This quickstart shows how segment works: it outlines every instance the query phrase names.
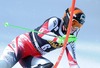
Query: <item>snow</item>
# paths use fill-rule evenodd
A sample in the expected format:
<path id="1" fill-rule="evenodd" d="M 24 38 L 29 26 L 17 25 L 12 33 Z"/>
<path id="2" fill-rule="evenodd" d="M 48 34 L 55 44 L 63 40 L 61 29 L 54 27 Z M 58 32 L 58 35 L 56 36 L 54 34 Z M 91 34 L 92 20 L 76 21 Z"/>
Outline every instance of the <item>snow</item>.
<path id="1" fill-rule="evenodd" d="M 95 44 L 88 43 L 82 44 L 84 43 L 79 43 L 78 45 L 77 43 L 76 54 L 77 57 L 76 57 L 79 64 L 80 68 L 96 68 L 100 67 L 100 58 L 99 60 L 100 54 L 100 47 L 98 43 L 97 45 Z M 55 64 L 55 63 L 57 60 L 60 53 L 61 49 L 57 49 L 57 50 L 51 52 L 45 55 L 44 57 L 48 58 L 50 60 Z M 58 66 L 58 68 L 69 68 L 68 61 L 66 55 L 66 54 L 65 52 Z M 19 68 L 17 67 L 22 68 L 19 64 L 18 62 L 13 68 Z"/>

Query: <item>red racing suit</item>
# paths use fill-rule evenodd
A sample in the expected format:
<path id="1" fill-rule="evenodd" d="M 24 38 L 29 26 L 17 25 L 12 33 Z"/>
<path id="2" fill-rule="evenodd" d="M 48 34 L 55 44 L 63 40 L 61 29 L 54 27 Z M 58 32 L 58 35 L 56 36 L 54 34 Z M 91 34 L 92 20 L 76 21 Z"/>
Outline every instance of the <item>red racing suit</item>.
<path id="1" fill-rule="evenodd" d="M 62 44 L 60 44 L 56 41 L 59 41 L 56 39 L 59 39 L 55 36 L 62 36 L 66 34 L 67 33 L 63 31 L 62 28 L 63 23 L 62 19 L 56 17 L 52 17 L 48 19 L 43 23 L 43 24 L 35 29 L 34 30 L 39 32 L 40 33 L 32 32 L 28 32 L 24 34 L 18 36 L 9 44 L 8 45 L 5 49 L 2 56 L 1 56 L 0 60 L 4 61 L 2 60 L 6 61 L 2 63 L 5 63 L 5 67 L 7 65 L 8 68 L 12 67 L 13 66 L 19 61 L 24 58 L 28 56 L 38 57 L 43 55 L 49 52 L 58 48 L 61 48 L 62 46 Z M 72 43 L 68 43 L 66 49 L 66 53 L 68 57 L 70 67 L 71 66 L 76 66 L 74 65 L 78 66 L 78 64 L 76 60 L 75 49 L 75 47 L 74 42 L 70 42 Z M 74 31 L 76 32 L 72 32 L 71 34 L 77 35 L 78 31 Z"/>

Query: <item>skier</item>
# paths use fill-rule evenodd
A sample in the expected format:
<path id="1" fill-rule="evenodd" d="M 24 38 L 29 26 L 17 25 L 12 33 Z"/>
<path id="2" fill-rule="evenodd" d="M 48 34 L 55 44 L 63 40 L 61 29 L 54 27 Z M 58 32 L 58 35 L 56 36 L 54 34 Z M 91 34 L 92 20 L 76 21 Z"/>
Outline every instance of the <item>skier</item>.
<path id="1" fill-rule="evenodd" d="M 49 18 L 40 26 L 35 29 L 35 31 L 38 31 L 38 33 L 36 32 L 28 32 L 24 34 L 22 34 L 18 36 L 10 43 L 8 45 L 5 49 L 3 53 L 0 58 L 0 67 L 6 68 L 10 68 L 14 66 L 17 62 L 19 62 L 23 68 L 51 68 L 53 67 L 53 63 L 49 60 L 47 58 L 43 57 L 44 54 L 49 53 L 49 52 L 58 48 L 61 48 L 63 43 L 64 43 L 65 36 L 67 31 L 68 25 L 69 22 L 71 9 L 69 8 L 67 8 L 65 12 L 63 17 L 61 18 L 59 18 L 55 16 Z M 74 13 L 72 23 L 72 25 L 70 35 L 68 41 L 68 43 L 66 47 L 66 52 L 68 59 L 70 68 L 79 68 L 79 66 L 76 59 L 75 50 L 75 43 L 77 36 L 78 33 L 82 25 L 84 24 L 85 20 L 85 15 L 82 10 L 76 7 L 75 6 Z"/>

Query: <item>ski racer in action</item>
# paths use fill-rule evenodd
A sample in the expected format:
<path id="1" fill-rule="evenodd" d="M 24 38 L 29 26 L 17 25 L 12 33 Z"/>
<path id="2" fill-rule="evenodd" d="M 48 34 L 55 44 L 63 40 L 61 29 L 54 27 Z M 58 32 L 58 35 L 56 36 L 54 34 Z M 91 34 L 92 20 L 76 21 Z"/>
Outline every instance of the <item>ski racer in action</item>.
<path id="1" fill-rule="evenodd" d="M 10 43 L 8 45 L 5 49 L 3 53 L 0 58 L 0 67 L 6 68 L 10 68 L 14 66 L 17 62 L 19 62 L 23 68 L 51 68 L 53 67 L 53 63 L 49 60 L 42 56 L 45 54 L 58 48 L 61 48 L 63 43 L 64 43 L 64 41 L 67 30 L 70 17 L 71 9 L 69 8 L 67 8 L 65 12 L 63 17 L 61 18 L 59 18 L 55 16 L 49 18 L 40 26 L 35 29 L 35 31 L 37 31 L 40 33 L 32 32 L 33 31 L 29 32 L 28 32 L 24 34 L 22 34 L 18 36 Z M 76 7 L 74 10 L 74 14 L 73 17 L 71 30 L 70 35 L 68 41 L 68 43 L 66 47 L 66 52 L 68 59 L 70 68 L 79 68 L 79 66 L 76 59 L 75 50 L 75 42 L 79 31 L 83 24 L 84 24 L 85 20 L 85 15 L 82 10 Z"/>

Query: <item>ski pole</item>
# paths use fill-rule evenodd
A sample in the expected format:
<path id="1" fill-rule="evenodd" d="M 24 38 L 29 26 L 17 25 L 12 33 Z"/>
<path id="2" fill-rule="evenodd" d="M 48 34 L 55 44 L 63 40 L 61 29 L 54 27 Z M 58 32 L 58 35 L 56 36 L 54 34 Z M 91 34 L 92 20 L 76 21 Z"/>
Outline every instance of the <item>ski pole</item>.
<path id="1" fill-rule="evenodd" d="M 37 33 L 49 35 L 49 36 L 58 37 L 58 36 L 47 34 L 43 32 L 41 32 L 31 29 L 23 27 L 10 24 L 7 22 L 5 22 L 4 25 L 5 27 L 9 27 L 7 26 L 14 28 L 23 29 L 21 30 L 31 31 Z"/>

